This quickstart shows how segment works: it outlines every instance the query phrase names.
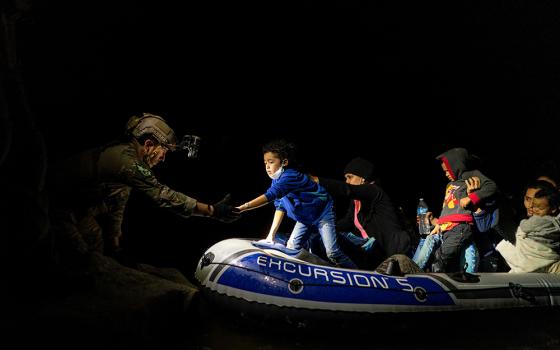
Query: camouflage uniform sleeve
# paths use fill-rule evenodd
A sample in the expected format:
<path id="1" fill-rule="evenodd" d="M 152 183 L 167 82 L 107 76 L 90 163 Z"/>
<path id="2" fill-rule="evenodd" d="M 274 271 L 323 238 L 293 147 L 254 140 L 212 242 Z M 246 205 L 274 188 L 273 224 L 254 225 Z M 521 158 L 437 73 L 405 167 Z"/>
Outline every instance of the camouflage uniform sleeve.
<path id="1" fill-rule="evenodd" d="M 197 201 L 193 198 L 189 197 L 182 193 L 174 190 L 158 182 L 151 169 L 145 164 L 141 162 L 135 161 L 121 169 L 121 176 L 123 176 L 123 181 L 130 187 L 139 191 L 147 196 L 160 207 L 167 209 L 176 214 L 183 217 L 187 217 L 191 216 L 196 205 Z"/>

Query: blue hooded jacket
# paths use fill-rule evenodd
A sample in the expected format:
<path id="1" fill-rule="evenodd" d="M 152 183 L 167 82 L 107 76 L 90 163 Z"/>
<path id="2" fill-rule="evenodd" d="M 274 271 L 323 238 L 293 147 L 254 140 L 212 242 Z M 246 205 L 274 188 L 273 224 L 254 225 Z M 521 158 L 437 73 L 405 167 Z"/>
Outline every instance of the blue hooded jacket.
<path id="1" fill-rule="evenodd" d="M 322 219 L 325 214 L 332 210 L 333 202 L 332 198 L 323 186 L 313 181 L 306 175 L 294 169 L 286 169 L 278 179 L 272 181 L 272 184 L 265 194 L 268 201 L 275 201 L 276 209 L 282 211 L 286 212 L 288 216 L 294 220 L 307 225 L 315 225 Z"/>

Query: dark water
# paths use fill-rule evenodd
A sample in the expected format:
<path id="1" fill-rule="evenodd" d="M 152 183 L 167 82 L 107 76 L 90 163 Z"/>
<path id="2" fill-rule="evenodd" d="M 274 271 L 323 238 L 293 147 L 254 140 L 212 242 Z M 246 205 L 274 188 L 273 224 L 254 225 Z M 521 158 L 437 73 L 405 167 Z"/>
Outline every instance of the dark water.
<path id="1" fill-rule="evenodd" d="M 204 295 L 186 314 L 136 314 L 124 315 L 110 312 L 97 320 L 81 318 L 71 313 L 60 315 L 51 311 L 48 317 L 39 317 L 29 308 L 18 309 L 14 317 L 7 317 L 4 312 L 0 340 L 4 344 L 16 344 L 14 348 L 41 349 L 192 349 L 198 350 L 247 349 L 318 349 L 322 350 L 347 349 L 454 349 L 458 350 L 489 349 L 523 350 L 527 349 L 560 349 L 560 336 L 558 331 L 560 309 L 546 309 L 462 312 L 447 312 L 416 314 L 396 314 L 374 315 L 321 312 L 296 312 L 292 309 L 252 304 L 227 298 Z M 106 322 L 112 318 L 120 322 Z M 99 315 L 99 310 L 92 310 L 94 314 Z M 96 307 L 102 307 L 98 300 Z"/>
<path id="2" fill-rule="evenodd" d="M 446 312 L 422 314 L 352 315 L 330 313 L 306 314 L 297 315 L 291 310 L 245 304 L 244 309 L 230 308 L 223 304 L 212 306 L 204 302 L 197 335 L 184 346 L 199 349 L 413 349 L 508 349 L 512 350 L 531 349 L 560 349 L 560 336 L 558 332 L 560 310 L 523 310 L 460 312 Z"/>

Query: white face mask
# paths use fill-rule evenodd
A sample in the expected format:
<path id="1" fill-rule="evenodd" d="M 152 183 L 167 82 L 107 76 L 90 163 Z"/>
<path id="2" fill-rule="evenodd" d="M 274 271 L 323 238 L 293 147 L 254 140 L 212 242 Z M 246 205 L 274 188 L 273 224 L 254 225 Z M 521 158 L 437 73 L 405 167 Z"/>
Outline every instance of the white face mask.
<path id="1" fill-rule="evenodd" d="M 281 166 L 276 172 L 271 175 L 269 175 L 270 178 L 274 180 L 278 179 L 284 171 L 284 167 Z"/>

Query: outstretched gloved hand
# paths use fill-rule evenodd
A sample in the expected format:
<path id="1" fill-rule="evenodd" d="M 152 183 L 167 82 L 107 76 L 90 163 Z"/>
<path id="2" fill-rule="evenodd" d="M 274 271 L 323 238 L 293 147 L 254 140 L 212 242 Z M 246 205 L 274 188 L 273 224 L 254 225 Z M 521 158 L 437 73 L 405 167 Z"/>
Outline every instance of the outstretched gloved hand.
<path id="1" fill-rule="evenodd" d="M 231 198 L 231 194 L 227 194 L 222 200 L 212 205 L 213 211 L 212 218 L 226 223 L 230 223 L 236 220 L 240 217 L 240 210 L 233 206 L 229 204 Z"/>

